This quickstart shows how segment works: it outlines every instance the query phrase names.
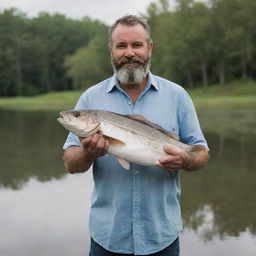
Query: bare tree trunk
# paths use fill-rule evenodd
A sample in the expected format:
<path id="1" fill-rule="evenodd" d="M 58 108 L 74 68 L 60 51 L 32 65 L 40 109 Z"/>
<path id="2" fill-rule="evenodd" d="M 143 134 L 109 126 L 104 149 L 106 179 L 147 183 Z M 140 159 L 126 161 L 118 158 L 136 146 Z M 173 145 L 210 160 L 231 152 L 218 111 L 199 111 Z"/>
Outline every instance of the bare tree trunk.
<path id="1" fill-rule="evenodd" d="M 219 63 L 219 84 L 222 85 L 225 83 L 225 64 L 223 59 L 221 59 Z"/>
<path id="2" fill-rule="evenodd" d="M 48 66 L 48 62 L 46 68 L 45 66 L 45 70 L 44 73 L 45 71 L 44 76 L 45 86 L 46 92 L 50 92 L 51 88 L 51 84 L 49 80 L 49 73 L 48 69 L 49 71 Z"/>
<path id="3" fill-rule="evenodd" d="M 60 89 L 61 90 L 67 90 L 68 88 L 67 79 L 65 75 L 65 70 L 66 69 L 62 68 L 62 84 L 61 82 L 62 86 Z"/>
<path id="4" fill-rule="evenodd" d="M 190 70 L 187 70 L 186 74 L 189 88 L 194 88 L 194 86 L 192 74 Z"/>
<path id="5" fill-rule="evenodd" d="M 208 87 L 208 80 L 207 67 L 207 63 L 205 59 L 203 58 L 202 54 L 200 54 L 201 68 L 203 81 L 203 85 L 204 87 Z"/>
<path id="6" fill-rule="evenodd" d="M 20 96 L 22 92 L 22 74 L 21 61 L 20 50 L 20 46 L 19 42 L 16 42 L 16 51 L 15 62 L 16 78 L 16 92 L 18 96 Z"/>
<path id="7" fill-rule="evenodd" d="M 44 58 L 42 70 L 42 75 L 41 79 L 42 83 L 41 87 L 45 92 L 49 92 L 51 89 L 51 83 L 49 77 L 49 60 L 48 53 L 45 53 L 43 58 Z"/>

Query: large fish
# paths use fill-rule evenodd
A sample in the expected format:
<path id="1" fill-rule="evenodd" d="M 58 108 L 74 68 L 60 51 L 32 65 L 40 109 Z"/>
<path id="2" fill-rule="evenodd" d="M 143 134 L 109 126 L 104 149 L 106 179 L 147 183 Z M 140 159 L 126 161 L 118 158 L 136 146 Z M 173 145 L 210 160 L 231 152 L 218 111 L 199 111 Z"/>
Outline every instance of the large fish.
<path id="1" fill-rule="evenodd" d="M 60 117 L 56 120 L 68 130 L 80 137 L 87 137 L 96 133 L 101 133 L 107 140 L 108 138 L 110 144 L 107 152 L 117 157 L 120 163 L 125 169 L 129 169 L 129 162 L 137 163 L 142 165 L 151 166 L 155 165 L 161 157 L 167 155 L 164 150 L 163 147 L 168 144 L 181 149 L 190 154 L 195 150 L 195 146 L 182 143 L 177 137 L 157 124 L 152 123 L 140 115 L 122 115 L 108 111 L 98 110 L 73 110 L 69 111 L 64 111 L 60 112 Z"/>

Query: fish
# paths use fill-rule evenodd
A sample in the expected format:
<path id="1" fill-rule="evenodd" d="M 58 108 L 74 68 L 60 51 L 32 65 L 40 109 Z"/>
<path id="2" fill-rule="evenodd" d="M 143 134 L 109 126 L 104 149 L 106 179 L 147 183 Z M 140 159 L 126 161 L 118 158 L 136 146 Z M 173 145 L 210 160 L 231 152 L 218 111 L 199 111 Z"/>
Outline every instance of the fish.
<path id="1" fill-rule="evenodd" d="M 157 164 L 159 159 L 167 154 L 164 150 L 164 145 L 170 145 L 180 149 L 190 154 L 195 151 L 195 146 L 181 142 L 177 136 L 162 127 L 161 126 L 150 121 L 141 115 L 125 115 L 103 110 L 69 110 L 60 112 L 57 121 L 70 132 L 80 137 L 87 137 L 97 133 L 102 134 L 105 139 L 109 140 L 109 144 L 108 153 L 116 157 L 123 168 L 128 169 L 130 168 L 130 163 L 134 163 L 146 166 L 153 166 Z"/>

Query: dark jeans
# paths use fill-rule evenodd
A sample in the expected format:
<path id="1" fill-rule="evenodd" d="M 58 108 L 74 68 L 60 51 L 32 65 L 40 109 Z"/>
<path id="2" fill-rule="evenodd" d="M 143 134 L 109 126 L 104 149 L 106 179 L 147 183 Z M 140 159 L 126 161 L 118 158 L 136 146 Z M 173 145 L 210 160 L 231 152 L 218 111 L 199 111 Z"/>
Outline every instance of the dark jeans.
<path id="1" fill-rule="evenodd" d="M 106 250 L 99 245 L 92 239 L 91 240 L 91 250 L 89 256 L 135 256 L 132 254 L 125 254 L 113 253 Z M 159 252 L 153 254 L 147 255 L 150 256 L 179 256 L 179 250 L 180 252 L 179 243 L 179 238 L 177 238 L 172 244 L 163 250 Z"/>

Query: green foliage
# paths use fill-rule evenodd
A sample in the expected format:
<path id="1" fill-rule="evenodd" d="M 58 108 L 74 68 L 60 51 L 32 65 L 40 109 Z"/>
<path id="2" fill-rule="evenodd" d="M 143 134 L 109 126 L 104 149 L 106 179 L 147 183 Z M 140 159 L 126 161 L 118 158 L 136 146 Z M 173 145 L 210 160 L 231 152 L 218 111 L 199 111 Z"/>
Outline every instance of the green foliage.
<path id="1" fill-rule="evenodd" d="M 72 79 L 73 77 L 74 85 L 75 89 L 82 88 L 87 88 L 96 83 L 106 78 L 111 75 L 111 71 L 110 58 L 108 51 L 107 42 L 107 31 L 103 31 L 106 33 L 99 34 L 90 41 L 87 47 L 84 47 L 77 50 L 74 55 L 67 57 L 65 61 L 65 65 L 68 69 L 67 73 Z"/>
<path id="2" fill-rule="evenodd" d="M 73 20 L 65 17 L 64 15 L 58 14 L 51 15 L 45 12 L 41 13 L 36 17 L 31 19 L 27 18 L 25 14 L 16 9 L 11 9 L 0 12 L 0 96 L 8 96 L 31 95 L 53 91 L 59 91 L 73 88 L 72 80 L 67 76 L 64 61 L 67 55 L 71 55 L 79 48 L 87 45 L 93 38 L 106 29 L 106 25 L 98 21 L 94 21 L 88 18 L 77 20 Z"/>
<path id="3" fill-rule="evenodd" d="M 197 2 L 193 0 L 176 0 L 176 9 L 162 8 L 161 1 L 153 3 L 148 7 L 146 16 L 151 26 L 155 46 L 152 59 L 152 66 L 153 72 L 191 88 L 200 85 L 208 86 L 215 83 L 223 84 L 238 78 L 247 79 L 255 79 L 256 75 L 255 50 L 256 31 L 255 16 L 256 2 L 253 0 L 209 0 L 207 3 Z"/>
<path id="4" fill-rule="evenodd" d="M 154 46 L 152 61 L 152 72 L 189 88 L 202 87 L 208 88 L 213 85 L 228 83 L 238 79 L 247 80 L 252 80 L 256 78 L 256 21 L 255 16 L 256 0 L 208 0 L 208 2 L 200 2 L 193 0 L 175 0 L 175 10 L 170 0 L 159 0 L 149 5 L 143 17 L 147 19 L 151 27 Z M 34 18 L 29 18 L 23 13 L 16 9 L 0 10 L 0 96 L 35 95 L 52 91 L 71 90 L 81 88 L 87 88 L 112 74 L 107 44 L 107 26 L 103 23 L 86 17 L 80 20 L 74 20 L 59 14 L 51 14 L 43 12 Z"/>

